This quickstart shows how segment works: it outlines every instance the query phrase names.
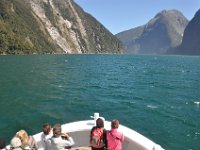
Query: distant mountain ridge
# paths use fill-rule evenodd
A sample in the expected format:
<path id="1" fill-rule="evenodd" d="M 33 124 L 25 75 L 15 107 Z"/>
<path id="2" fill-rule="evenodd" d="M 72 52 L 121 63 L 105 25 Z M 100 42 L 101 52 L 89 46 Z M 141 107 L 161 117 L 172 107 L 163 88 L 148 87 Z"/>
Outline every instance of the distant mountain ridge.
<path id="1" fill-rule="evenodd" d="M 159 13 L 152 19 L 146 24 L 142 26 L 118 33 L 116 36 L 117 37 L 121 40 L 127 49 L 128 53 L 141 54 L 164 54 L 168 53 L 168 49 L 175 47 L 181 44 L 184 30 L 188 22 L 187 18 L 180 12 L 176 10 L 170 10 L 168 11 L 164 10 Z"/>
<path id="2" fill-rule="evenodd" d="M 90 14 L 86 13 L 72 0 L 28 0 L 1 0 L 0 3 L 0 54 L 22 54 L 45 53 L 79 53 L 77 54 L 86 53 L 124 53 L 123 47 L 121 42 L 100 23 L 94 18 Z"/>

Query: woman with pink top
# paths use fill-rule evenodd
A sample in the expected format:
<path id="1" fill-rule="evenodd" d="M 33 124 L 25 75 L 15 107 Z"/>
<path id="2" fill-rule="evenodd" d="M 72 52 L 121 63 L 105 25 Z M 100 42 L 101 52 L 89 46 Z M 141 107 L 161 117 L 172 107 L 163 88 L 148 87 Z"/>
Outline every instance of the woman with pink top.
<path id="1" fill-rule="evenodd" d="M 117 131 L 119 126 L 119 121 L 115 119 L 115 121 L 114 119 L 111 123 L 111 130 L 109 131 L 107 131 L 107 137 L 106 135 L 107 141 L 107 150 L 122 150 L 122 143 L 124 140 L 124 135 L 121 133 Z"/>

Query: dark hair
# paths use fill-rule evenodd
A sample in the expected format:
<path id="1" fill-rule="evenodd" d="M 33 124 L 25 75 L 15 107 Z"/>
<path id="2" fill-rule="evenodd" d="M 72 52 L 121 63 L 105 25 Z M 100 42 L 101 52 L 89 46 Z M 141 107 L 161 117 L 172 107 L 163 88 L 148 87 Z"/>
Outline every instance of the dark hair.
<path id="1" fill-rule="evenodd" d="M 96 127 L 99 128 L 103 128 L 104 126 L 104 121 L 100 118 L 99 117 L 96 121 Z"/>
<path id="2" fill-rule="evenodd" d="M 118 128 L 119 126 L 119 121 L 115 119 L 111 122 L 111 128 Z"/>
<path id="3" fill-rule="evenodd" d="M 0 138 L 0 149 L 2 149 L 6 147 L 6 143 L 4 139 L 2 138 Z"/>
<path id="4" fill-rule="evenodd" d="M 47 123 L 45 123 L 44 125 L 43 123 L 43 128 L 42 129 L 44 134 L 47 135 L 48 135 L 51 130 L 51 125 Z"/>
<path id="5" fill-rule="evenodd" d="M 55 124 L 53 128 L 53 136 L 55 137 L 59 137 L 61 134 L 61 124 Z"/>

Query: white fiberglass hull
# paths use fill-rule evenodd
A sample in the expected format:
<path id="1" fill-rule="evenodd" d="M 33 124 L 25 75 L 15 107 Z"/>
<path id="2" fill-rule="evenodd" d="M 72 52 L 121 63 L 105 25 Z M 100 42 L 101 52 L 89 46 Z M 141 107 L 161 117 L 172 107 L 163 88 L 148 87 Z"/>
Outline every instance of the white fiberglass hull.
<path id="1" fill-rule="evenodd" d="M 161 146 L 157 144 L 140 134 L 135 131 L 120 124 L 119 128 L 118 130 L 124 134 L 125 138 L 125 140 L 123 144 L 123 150 L 164 150 Z M 75 143 L 74 147 L 78 147 L 89 146 L 89 137 L 90 131 L 94 125 L 94 120 L 87 120 L 85 121 L 80 121 L 69 123 L 62 125 L 62 131 L 65 132 L 69 133 L 70 136 L 74 139 Z M 41 134 L 43 133 L 39 133 L 35 135 L 34 136 L 34 137 L 38 143 L 40 149 L 42 150 L 43 148 L 41 142 Z M 111 126 L 110 128 L 111 123 L 108 121 L 104 121 L 104 127 L 108 130 L 110 130 Z"/>

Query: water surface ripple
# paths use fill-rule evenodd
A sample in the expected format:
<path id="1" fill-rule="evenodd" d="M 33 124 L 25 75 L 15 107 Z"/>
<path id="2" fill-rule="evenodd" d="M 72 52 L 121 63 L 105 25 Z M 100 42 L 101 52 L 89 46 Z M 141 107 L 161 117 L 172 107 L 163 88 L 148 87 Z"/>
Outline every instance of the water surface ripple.
<path id="1" fill-rule="evenodd" d="M 117 55 L 31 55 L 29 56 L 0 56 L 0 136 L 5 137 L 8 143 L 12 137 L 18 130 L 23 129 L 27 130 L 29 134 L 34 134 L 41 131 L 42 124 L 48 122 L 52 124 L 58 123 L 65 123 L 78 120 L 83 120 L 88 119 L 94 112 L 98 112 L 108 120 L 111 120 L 115 118 L 119 119 L 121 123 L 139 132 L 161 145 L 168 150 L 199 150 L 200 132 L 200 107 L 196 102 L 200 102 L 200 57 L 180 56 L 151 56 Z"/>

